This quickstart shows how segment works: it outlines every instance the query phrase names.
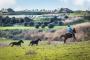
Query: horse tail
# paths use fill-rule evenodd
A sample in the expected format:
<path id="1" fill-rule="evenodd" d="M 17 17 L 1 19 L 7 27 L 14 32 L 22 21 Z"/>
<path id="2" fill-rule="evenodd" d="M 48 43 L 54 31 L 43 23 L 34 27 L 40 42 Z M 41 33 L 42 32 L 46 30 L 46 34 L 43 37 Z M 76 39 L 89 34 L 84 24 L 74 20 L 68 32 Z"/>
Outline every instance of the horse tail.
<path id="1" fill-rule="evenodd" d="M 9 43 L 9 45 L 13 44 L 11 43 L 13 42 Z"/>

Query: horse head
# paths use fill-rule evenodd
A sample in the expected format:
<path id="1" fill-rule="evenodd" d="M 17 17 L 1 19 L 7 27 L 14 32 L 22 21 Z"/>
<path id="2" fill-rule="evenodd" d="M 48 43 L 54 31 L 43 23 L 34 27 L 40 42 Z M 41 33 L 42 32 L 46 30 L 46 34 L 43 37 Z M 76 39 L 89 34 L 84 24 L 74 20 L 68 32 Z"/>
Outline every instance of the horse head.
<path id="1" fill-rule="evenodd" d="M 23 42 L 25 41 L 21 40 L 18 42 L 25 43 Z"/>
<path id="2" fill-rule="evenodd" d="M 40 41 L 42 40 L 38 38 L 37 40 Z"/>

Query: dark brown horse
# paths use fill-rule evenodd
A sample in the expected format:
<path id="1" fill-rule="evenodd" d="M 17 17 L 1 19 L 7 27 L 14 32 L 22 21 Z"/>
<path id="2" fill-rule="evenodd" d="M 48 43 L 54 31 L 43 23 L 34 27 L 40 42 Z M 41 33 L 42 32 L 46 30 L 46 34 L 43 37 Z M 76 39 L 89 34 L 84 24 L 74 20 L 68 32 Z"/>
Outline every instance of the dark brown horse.
<path id="1" fill-rule="evenodd" d="M 21 47 L 21 43 L 24 43 L 23 40 L 19 40 L 18 42 L 12 42 L 8 45 L 11 45 L 12 48 L 14 45 L 19 46 Z"/>
<path id="2" fill-rule="evenodd" d="M 66 43 L 66 41 L 68 38 L 72 38 L 73 36 L 74 40 L 76 40 L 75 33 L 76 33 L 76 29 L 74 27 L 73 29 L 73 33 L 66 33 L 60 36 L 60 40 L 63 36 L 64 38 L 64 43 Z"/>
<path id="3" fill-rule="evenodd" d="M 29 45 L 30 47 L 30 45 L 34 45 L 34 44 L 38 45 L 39 41 L 41 41 L 41 39 L 36 39 L 38 40 L 32 40 Z"/>

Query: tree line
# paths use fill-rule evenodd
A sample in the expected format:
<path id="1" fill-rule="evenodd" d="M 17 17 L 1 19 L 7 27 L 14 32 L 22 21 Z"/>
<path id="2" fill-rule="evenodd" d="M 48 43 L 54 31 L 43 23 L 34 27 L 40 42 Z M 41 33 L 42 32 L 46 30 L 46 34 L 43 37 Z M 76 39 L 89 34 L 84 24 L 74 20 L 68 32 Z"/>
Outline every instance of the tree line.
<path id="1" fill-rule="evenodd" d="M 5 17 L 0 16 L 0 26 L 4 26 L 2 27 L 8 26 L 12 26 L 19 25 L 28 26 L 32 26 L 37 28 L 42 27 L 43 28 L 47 26 L 50 28 L 52 28 L 54 26 L 59 25 L 59 26 L 63 25 L 63 23 L 60 18 L 57 18 L 56 16 L 52 18 L 49 19 L 49 20 L 42 22 L 44 21 L 33 21 L 35 20 L 28 18 L 30 17 L 18 18 L 13 17 L 11 18 L 7 16 Z M 65 18 L 67 18 L 66 16 Z"/>

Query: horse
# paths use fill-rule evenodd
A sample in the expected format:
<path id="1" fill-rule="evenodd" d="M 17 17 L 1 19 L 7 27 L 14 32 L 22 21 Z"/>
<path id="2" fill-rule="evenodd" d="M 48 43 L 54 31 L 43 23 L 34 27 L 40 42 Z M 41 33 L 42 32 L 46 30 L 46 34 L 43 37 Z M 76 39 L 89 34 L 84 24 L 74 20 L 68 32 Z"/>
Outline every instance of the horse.
<path id="1" fill-rule="evenodd" d="M 68 38 L 72 38 L 73 36 L 74 40 L 76 40 L 75 33 L 76 33 L 76 29 L 74 27 L 73 29 L 73 33 L 66 33 L 60 36 L 60 40 L 63 36 L 64 38 L 64 43 L 66 43 L 66 41 Z"/>
<path id="2" fill-rule="evenodd" d="M 40 39 L 36 39 L 38 40 L 32 40 L 29 45 L 30 47 L 30 45 L 34 45 L 34 44 L 38 45 L 38 42 L 42 40 Z"/>
<path id="3" fill-rule="evenodd" d="M 24 43 L 23 40 L 19 40 L 18 42 L 12 42 L 8 45 L 11 45 L 12 48 L 14 45 L 19 46 L 21 47 L 21 43 Z"/>

